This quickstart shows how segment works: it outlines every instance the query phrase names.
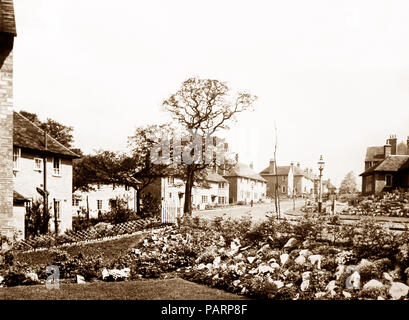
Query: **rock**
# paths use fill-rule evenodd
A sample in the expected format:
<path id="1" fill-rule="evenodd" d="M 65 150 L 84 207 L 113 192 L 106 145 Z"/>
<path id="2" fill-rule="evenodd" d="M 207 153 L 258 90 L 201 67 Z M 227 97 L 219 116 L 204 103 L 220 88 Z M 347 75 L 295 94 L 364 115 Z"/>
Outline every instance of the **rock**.
<path id="1" fill-rule="evenodd" d="M 354 271 L 351 275 L 351 276 L 348 277 L 346 281 L 346 287 L 349 289 L 360 289 L 360 275 L 358 271 Z"/>
<path id="2" fill-rule="evenodd" d="M 276 263 L 277 262 L 275 258 L 270 258 L 272 259 L 269 259 L 268 263 Z"/>
<path id="3" fill-rule="evenodd" d="M 318 269 L 321 269 L 321 265 L 322 257 L 321 255 L 312 255 L 308 257 L 309 260 L 313 266 L 316 264 Z"/>
<path id="4" fill-rule="evenodd" d="M 335 275 L 337 281 L 340 278 L 345 271 L 345 266 L 343 265 L 338 265 L 337 267 L 334 275 Z"/>
<path id="5" fill-rule="evenodd" d="M 230 248 L 232 252 L 237 252 L 240 248 L 240 243 L 239 238 L 238 240 L 237 238 L 233 240 L 230 245 Z"/>
<path id="6" fill-rule="evenodd" d="M 384 286 L 382 282 L 378 281 L 379 280 L 372 279 L 363 286 L 363 290 L 377 289 L 381 289 Z"/>
<path id="7" fill-rule="evenodd" d="M 311 279 L 310 278 L 311 274 L 312 273 L 308 271 L 303 273 L 302 274 L 302 279 L 303 281 Z"/>
<path id="8" fill-rule="evenodd" d="M 393 282 L 393 280 L 392 276 L 388 273 L 384 272 L 383 274 L 383 278 L 388 281 Z"/>
<path id="9" fill-rule="evenodd" d="M 408 295 L 409 290 L 409 286 L 399 282 L 393 282 L 391 287 L 389 290 L 389 294 L 391 295 L 392 299 L 397 300 Z"/>
<path id="10" fill-rule="evenodd" d="M 319 292 L 315 294 L 315 298 L 321 298 L 325 296 L 326 294 L 326 292 Z"/>
<path id="11" fill-rule="evenodd" d="M 270 265 L 274 270 L 280 268 L 280 265 L 274 262 L 275 263 L 270 264 Z"/>
<path id="12" fill-rule="evenodd" d="M 0 284 L 4 282 L 4 277 L 2 276 L 0 276 Z"/>
<path id="13" fill-rule="evenodd" d="M 108 277 L 109 275 L 109 273 L 107 269 L 105 267 L 102 271 L 102 279 L 104 279 Z"/>
<path id="14" fill-rule="evenodd" d="M 298 256 L 295 260 L 296 263 L 300 265 L 304 265 L 306 261 L 306 258 L 303 256 Z"/>
<path id="15" fill-rule="evenodd" d="M 281 254 L 280 257 L 280 262 L 282 266 L 284 266 L 288 260 L 289 258 L 289 254 L 285 253 L 283 254 Z"/>
<path id="16" fill-rule="evenodd" d="M 298 240 L 294 238 L 290 238 L 284 246 L 283 248 L 285 248 L 289 249 L 293 248 L 297 245 L 298 241 Z"/>
<path id="17" fill-rule="evenodd" d="M 139 249 L 135 248 L 133 249 L 132 250 L 133 253 L 138 255 L 142 253 L 141 252 Z"/>
<path id="18" fill-rule="evenodd" d="M 85 279 L 84 277 L 80 275 L 76 275 L 76 280 L 77 284 L 85 284 L 86 282 L 85 283 Z"/>
<path id="19" fill-rule="evenodd" d="M 348 299 L 352 297 L 351 293 L 347 292 L 348 291 L 344 291 L 341 293 L 345 296 L 344 297 Z"/>
<path id="20" fill-rule="evenodd" d="M 293 287 L 293 283 L 289 283 L 284 286 L 289 288 L 292 287 Z"/>
<path id="21" fill-rule="evenodd" d="M 379 296 L 378 295 L 377 300 L 384 300 L 386 299 L 381 296 Z"/>
<path id="22" fill-rule="evenodd" d="M 309 288 L 310 280 L 306 280 L 302 281 L 300 288 L 301 288 L 301 291 L 305 291 Z"/>
<path id="23" fill-rule="evenodd" d="M 206 268 L 206 265 L 204 263 L 200 263 L 197 268 L 197 270 L 202 270 Z"/>
<path id="24" fill-rule="evenodd" d="M 219 266 L 221 261 L 221 257 L 220 256 L 216 257 L 213 261 L 213 266 L 214 268 L 218 268 Z"/>
<path id="25" fill-rule="evenodd" d="M 233 283 L 234 286 L 238 286 L 241 282 L 238 278 L 237 280 L 234 280 Z"/>
<path id="26" fill-rule="evenodd" d="M 253 261 L 257 258 L 253 257 L 248 257 L 247 260 L 250 264 L 254 262 Z"/>
<path id="27" fill-rule="evenodd" d="M 104 269 L 102 272 L 102 279 L 105 280 L 109 279 L 118 280 L 124 280 L 130 277 L 130 268 L 116 269 L 108 270 L 104 268 Z"/>
<path id="28" fill-rule="evenodd" d="M 207 264 L 206 265 L 207 270 L 208 269 L 212 269 L 213 265 L 214 264 L 209 263 Z"/>
<path id="29" fill-rule="evenodd" d="M 258 268 L 258 272 L 261 273 L 271 273 L 269 272 L 273 273 L 274 271 L 274 270 L 271 266 L 265 265 L 260 265 Z"/>
<path id="30" fill-rule="evenodd" d="M 281 281 L 275 281 L 271 282 L 277 287 L 275 288 L 279 289 L 283 287 L 284 285 L 285 284 Z"/>
<path id="31" fill-rule="evenodd" d="M 309 256 L 312 254 L 308 249 L 304 249 L 300 251 L 299 254 L 300 255 L 301 255 L 307 258 Z"/>
<path id="32" fill-rule="evenodd" d="M 326 287 L 326 291 L 333 292 L 331 291 L 335 291 L 335 288 L 337 288 L 336 282 L 337 281 L 333 280 L 329 282 Z"/>
<path id="33" fill-rule="evenodd" d="M 25 274 L 26 279 L 28 279 L 32 282 L 34 283 L 38 283 L 40 282 L 37 274 L 33 272 L 30 272 Z"/>
<path id="34" fill-rule="evenodd" d="M 262 246 L 257 252 L 257 253 L 266 252 L 270 247 L 270 245 L 268 244 L 266 244 Z"/>
<path id="35" fill-rule="evenodd" d="M 243 254 L 241 253 L 237 255 L 233 258 L 236 260 L 241 260 L 243 258 Z"/>
<path id="36" fill-rule="evenodd" d="M 369 267 L 374 266 L 374 263 L 366 259 L 362 259 L 358 265 L 358 269 L 361 270 L 361 269 Z"/>

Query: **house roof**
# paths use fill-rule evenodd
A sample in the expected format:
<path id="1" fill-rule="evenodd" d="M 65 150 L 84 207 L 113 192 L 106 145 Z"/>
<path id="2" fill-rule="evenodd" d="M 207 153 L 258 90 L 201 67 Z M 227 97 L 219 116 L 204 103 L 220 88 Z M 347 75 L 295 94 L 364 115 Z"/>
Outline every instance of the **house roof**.
<path id="1" fill-rule="evenodd" d="M 4 33 L 8 33 L 14 35 L 15 37 L 16 33 L 15 20 L 14 14 L 13 1 L 11 0 L 0 0 L 0 32 Z"/>
<path id="2" fill-rule="evenodd" d="M 15 112 L 13 114 L 13 145 L 17 147 L 40 151 L 46 153 L 62 156 L 70 158 L 78 158 L 80 157 L 53 138 L 47 135 L 47 148 L 45 148 L 44 141 L 44 131 L 38 127 L 33 123 L 19 113 Z"/>
<path id="3" fill-rule="evenodd" d="M 384 146 L 370 146 L 372 147 L 368 147 L 366 153 L 365 161 L 379 161 L 383 159 L 384 157 Z"/>
<path id="4" fill-rule="evenodd" d="M 266 182 L 266 180 L 247 165 L 243 163 L 237 163 L 234 167 L 229 170 L 229 172 L 223 177 L 242 177 L 260 181 L 265 182 Z"/>
<path id="5" fill-rule="evenodd" d="M 275 169 L 273 164 L 270 164 L 269 166 L 260 172 L 260 175 L 275 175 Z M 277 166 L 277 175 L 288 175 L 290 170 L 290 166 Z"/>
<path id="6" fill-rule="evenodd" d="M 17 191 L 13 190 L 13 200 L 16 201 L 29 201 L 28 199 L 19 193 Z"/>
<path id="7" fill-rule="evenodd" d="M 214 182 L 228 182 L 227 180 L 217 173 L 212 170 L 208 170 L 208 171 L 204 179 L 204 180 Z"/>
<path id="8" fill-rule="evenodd" d="M 369 168 L 367 170 L 360 174 L 360 176 L 368 175 L 369 174 L 373 172 L 395 172 L 406 169 L 409 165 L 408 163 L 409 161 L 409 155 L 390 155 L 382 161 L 376 165 Z"/>

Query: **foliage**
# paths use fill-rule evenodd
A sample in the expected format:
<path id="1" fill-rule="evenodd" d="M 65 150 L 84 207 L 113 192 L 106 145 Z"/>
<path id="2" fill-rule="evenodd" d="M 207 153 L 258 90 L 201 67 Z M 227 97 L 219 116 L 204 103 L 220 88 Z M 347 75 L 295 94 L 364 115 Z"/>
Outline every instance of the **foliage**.
<path id="1" fill-rule="evenodd" d="M 43 200 L 40 198 L 34 200 L 28 208 L 27 213 L 25 217 L 26 233 L 27 237 L 30 238 L 41 235 L 48 233 L 49 221 L 51 217 L 50 212 L 51 208 L 50 208 L 44 212 Z"/>
<path id="2" fill-rule="evenodd" d="M 356 178 L 353 171 L 352 171 L 348 173 L 347 174 L 342 181 L 339 189 L 339 193 L 342 194 L 353 194 L 357 192 L 358 192 Z"/>
<path id="3" fill-rule="evenodd" d="M 21 110 L 20 113 L 22 115 L 35 124 L 41 129 L 46 131 L 49 135 L 55 139 L 67 148 L 71 148 L 74 140 L 72 132 L 74 131 L 73 127 L 64 125 L 54 120 L 49 118 L 44 122 L 40 121 L 37 114 Z"/>

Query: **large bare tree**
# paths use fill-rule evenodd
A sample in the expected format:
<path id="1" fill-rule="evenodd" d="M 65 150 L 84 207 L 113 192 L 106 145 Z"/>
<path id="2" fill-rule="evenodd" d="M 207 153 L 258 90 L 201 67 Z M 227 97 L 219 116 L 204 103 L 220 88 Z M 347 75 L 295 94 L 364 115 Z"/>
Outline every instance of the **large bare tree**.
<path id="1" fill-rule="evenodd" d="M 193 77 L 183 82 L 179 90 L 162 103 L 166 111 L 169 111 L 172 117 L 176 121 L 193 136 L 207 137 L 212 136 L 219 130 L 228 129 L 229 123 L 235 119 L 235 115 L 248 110 L 252 109 L 256 96 L 246 92 L 239 92 L 233 95 L 226 83 L 216 80 Z M 208 167 L 216 165 L 213 163 L 207 163 L 203 161 L 195 161 L 191 163 L 183 163 L 183 177 L 185 181 L 185 196 L 184 213 L 191 214 L 192 208 L 191 198 L 193 185 L 198 174 Z"/>

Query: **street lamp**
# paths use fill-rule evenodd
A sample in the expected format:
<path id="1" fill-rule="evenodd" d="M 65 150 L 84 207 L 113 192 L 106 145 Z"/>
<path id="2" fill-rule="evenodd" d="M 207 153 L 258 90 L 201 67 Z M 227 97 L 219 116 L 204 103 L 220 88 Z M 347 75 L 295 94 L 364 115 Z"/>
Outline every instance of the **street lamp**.
<path id="1" fill-rule="evenodd" d="M 322 172 L 324 168 L 325 163 L 323 160 L 322 154 L 318 162 L 318 168 L 320 173 L 319 174 L 319 192 L 318 209 L 318 213 L 321 213 L 322 207 Z"/>

